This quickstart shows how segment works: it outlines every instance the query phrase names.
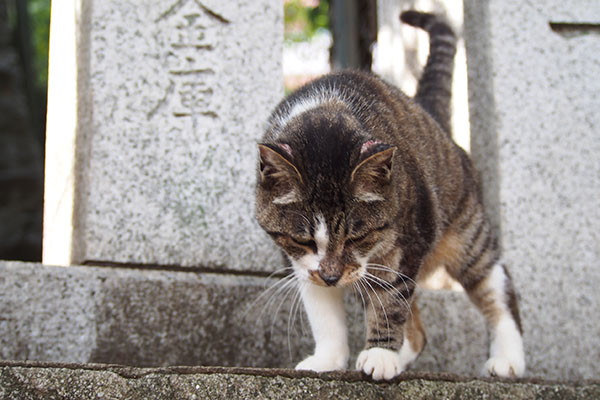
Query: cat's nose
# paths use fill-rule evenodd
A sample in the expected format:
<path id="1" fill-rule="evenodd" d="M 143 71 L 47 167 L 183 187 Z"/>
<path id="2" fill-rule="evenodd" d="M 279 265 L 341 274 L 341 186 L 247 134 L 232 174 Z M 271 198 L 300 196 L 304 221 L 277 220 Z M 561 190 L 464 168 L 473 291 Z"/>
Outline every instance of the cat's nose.
<path id="1" fill-rule="evenodd" d="M 324 282 L 329 286 L 335 286 L 335 284 L 339 281 L 341 276 L 339 275 L 329 275 L 325 273 L 321 270 L 319 270 L 319 275 Z"/>

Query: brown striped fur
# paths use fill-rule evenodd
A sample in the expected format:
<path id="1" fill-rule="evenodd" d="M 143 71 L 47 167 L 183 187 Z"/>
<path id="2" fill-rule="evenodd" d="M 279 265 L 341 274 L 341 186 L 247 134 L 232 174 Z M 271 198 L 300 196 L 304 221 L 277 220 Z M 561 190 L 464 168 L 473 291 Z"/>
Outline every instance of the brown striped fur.
<path id="1" fill-rule="evenodd" d="M 284 99 L 271 116 L 260 150 L 257 191 L 257 218 L 259 223 L 279 244 L 300 273 L 302 256 L 315 264 L 305 277 L 311 284 L 350 287 L 359 293 L 365 305 L 367 324 L 366 349 L 381 348 L 399 351 L 406 338 L 416 354 L 420 353 L 426 341 L 425 333 L 414 298 L 416 281 L 426 276 L 435 268 L 442 266 L 461 284 L 493 329 L 508 308 L 520 331 L 521 327 L 513 285 L 506 270 L 505 293 L 499 294 L 489 280 L 491 272 L 501 259 L 498 240 L 487 219 L 481 197 L 479 179 L 467 154 L 452 141 L 450 134 L 449 108 L 452 61 L 455 50 L 455 36 L 444 20 L 429 14 L 409 12 L 402 15 L 403 22 L 426 29 L 431 36 L 430 56 L 415 98 L 411 99 L 394 87 L 371 74 L 349 71 L 334 73 L 313 81 Z M 316 232 L 321 221 L 327 240 L 319 239 Z"/>

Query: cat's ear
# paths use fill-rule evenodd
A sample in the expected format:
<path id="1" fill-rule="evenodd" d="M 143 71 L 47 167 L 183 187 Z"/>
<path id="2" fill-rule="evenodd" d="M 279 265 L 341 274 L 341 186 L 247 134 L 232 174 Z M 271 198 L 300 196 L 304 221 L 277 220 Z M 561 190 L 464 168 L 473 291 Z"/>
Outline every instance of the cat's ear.
<path id="1" fill-rule="evenodd" d="M 351 180 L 353 187 L 354 195 L 357 200 L 367 202 L 384 200 L 382 189 L 391 182 L 391 176 L 393 161 L 393 157 L 397 147 L 390 146 L 378 142 L 372 149 L 368 149 L 362 161 L 356 166 L 351 175 Z"/>
<path id="2" fill-rule="evenodd" d="M 259 169 L 261 182 L 271 179 L 277 180 L 284 179 L 294 178 L 302 181 L 300 173 L 291 161 L 286 158 L 291 156 L 291 148 L 287 144 L 275 145 L 258 144 L 259 154 Z"/>
<path id="3" fill-rule="evenodd" d="M 295 165 L 287 158 L 292 156 L 291 149 L 288 145 L 259 144 L 259 174 L 260 184 L 273 190 L 274 198 L 273 202 L 277 204 L 286 204 L 295 202 L 299 200 L 297 186 L 302 183 L 302 177 Z"/>

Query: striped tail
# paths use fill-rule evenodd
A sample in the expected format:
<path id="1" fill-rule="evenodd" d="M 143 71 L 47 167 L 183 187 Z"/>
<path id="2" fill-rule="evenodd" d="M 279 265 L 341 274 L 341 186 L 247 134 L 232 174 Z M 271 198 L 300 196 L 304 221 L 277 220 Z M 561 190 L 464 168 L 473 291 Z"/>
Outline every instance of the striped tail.
<path id="1" fill-rule="evenodd" d="M 457 38 L 450 25 L 441 17 L 433 14 L 411 11 L 405 11 L 399 16 L 402 22 L 422 29 L 429 33 L 430 41 L 430 50 L 426 65 L 418 84 L 418 88 L 415 99 L 440 125 L 447 134 L 451 136 L 451 99 L 452 77 Z"/>

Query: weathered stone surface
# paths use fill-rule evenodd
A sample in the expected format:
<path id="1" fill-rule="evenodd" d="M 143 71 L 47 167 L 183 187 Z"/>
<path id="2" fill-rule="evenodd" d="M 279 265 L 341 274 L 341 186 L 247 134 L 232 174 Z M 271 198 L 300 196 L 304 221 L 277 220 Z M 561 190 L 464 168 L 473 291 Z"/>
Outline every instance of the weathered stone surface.
<path id="1" fill-rule="evenodd" d="M 280 261 L 280 255 L 255 222 L 253 205 L 256 153 L 256 140 L 261 137 L 263 123 L 282 94 L 281 53 L 283 34 L 282 2 L 272 0 L 248 0 L 234 1 L 205 0 L 139 1 L 103 1 L 63 2 L 53 9 L 52 19 L 57 23 L 51 40 L 46 188 L 44 262 L 48 264 L 70 265 L 92 260 L 144 264 L 212 267 L 239 270 L 269 270 Z"/>
<path id="2" fill-rule="evenodd" d="M 14 262 L 0 262 L 0 359 L 53 361 L 58 362 L 99 362 L 143 366 L 182 365 L 290 366 L 310 351 L 310 336 L 302 333 L 299 325 L 288 321 L 286 312 L 291 306 L 292 293 L 269 300 L 266 296 L 252 303 L 273 279 L 204 273 L 87 267 L 55 267 Z"/>
<path id="3" fill-rule="evenodd" d="M 90 362 L 113 363 L 137 366 L 208 365 L 255 367 L 292 367 L 312 351 L 312 339 L 307 321 L 294 289 L 277 291 L 285 281 L 259 297 L 267 287 L 278 281 L 264 277 L 194 272 L 88 267 L 57 267 L 14 262 L 0 262 L 0 359 L 85 363 Z M 486 336 L 482 318 L 462 293 L 424 292 L 419 299 L 423 319 L 427 329 L 429 344 L 414 368 L 418 370 L 447 371 L 470 375 L 477 374 L 485 361 L 487 351 Z M 350 338 L 352 357 L 349 368 L 353 368 L 355 359 L 364 344 L 363 317 L 359 300 L 349 295 L 348 299 Z"/>
<path id="4" fill-rule="evenodd" d="M 85 362 L 90 360 L 90 351 L 94 348 L 96 340 L 95 329 L 95 303 L 100 281 L 79 268 L 45 267 L 38 264 L 30 264 L 15 262 L 0 262 L 0 359 L 61 361 L 70 362 Z"/>
<path id="5" fill-rule="evenodd" d="M 450 374 L 423 374 L 407 373 L 389 383 L 376 383 L 365 379 L 361 373 L 355 372 L 322 374 L 304 373 L 288 370 L 208 368 L 173 368 L 147 369 L 100 365 L 50 365 L 0 362 L 0 396 L 4 398 L 33 399 L 82 399 L 99 398 L 122 399 L 271 399 L 294 398 L 337 399 L 435 399 L 450 398 L 460 400 L 479 398 L 496 399 L 590 399 L 600 397 L 600 383 L 593 381 L 575 383 L 547 382 L 539 380 L 518 380 L 514 381 L 464 378 Z"/>
<path id="6" fill-rule="evenodd" d="M 465 2 L 465 41 L 467 45 L 472 136 L 472 154 L 485 178 L 487 200 L 501 229 L 505 260 L 510 267 L 520 295 L 529 374 L 561 379 L 597 377 L 600 370 L 600 326 L 597 322 L 600 305 L 600 244 L 598 233 L 600 229 L 600 174 L 598 130 L 600 126 L 600 60 L 595 55 L 600 53 L 598 30 L 590 25 L 600 23 L 600 3 L 592 1 L 573 2 L 551 1 L 533 3 L 471 0 Z"/>

